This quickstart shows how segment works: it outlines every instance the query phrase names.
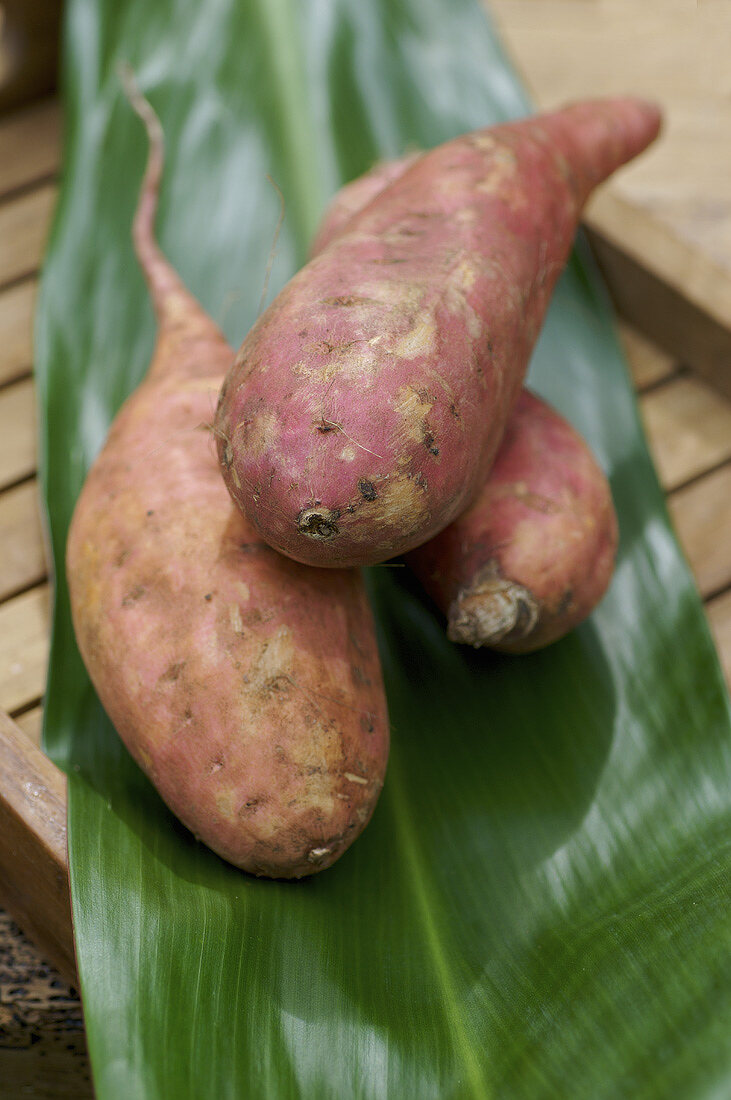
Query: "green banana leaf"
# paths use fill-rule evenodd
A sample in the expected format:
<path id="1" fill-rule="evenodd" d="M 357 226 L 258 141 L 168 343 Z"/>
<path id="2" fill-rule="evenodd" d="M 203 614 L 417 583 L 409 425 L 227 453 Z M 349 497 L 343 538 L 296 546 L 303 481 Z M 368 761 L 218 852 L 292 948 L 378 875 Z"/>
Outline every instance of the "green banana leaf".
<path id="1" fill-rule="evenodd" d="M 449 646 L 438 618 L 402 568 L 373 569 L 368 580 L 377 614 L 393 729 L 392 757 L 382 799 L 367 831 L 333 869 L 301 883 L 258 881 L 236 871 L 205 850 L 175 821 L 124 750 L 91 689 L 73 640 L 63 566 L 65 538 L 75 498 L 117 407 L 145 372 L 155 334 L 151 310 L 130 242 L 130 224 L 145 157 L 144 131 L 122 95 L 117 65 L 128 61 L 162 119 L 168 148 L 159 224 L 162 245 L 190 287 L 237 344 L 255 319 L 280 206 L 269 175 L 284 194 L 286 216 L 271 277 L 271 296 L 301 263 L 325 202 L 339 185 L 382 158 L 528 111 L 529 103 L 475 0 L 71 0 L 65 18 L 66 143 L 61 194 L 43 277 L 37 332 L 43 481 L 56 566 L 56 599 L 45 730 L 46 749 L 69 774 L 69 846 L 79 969 L 96 1090 L 102 1100 L 148 1098 L 574 1098 L 719 1097 L 729 1094 L 729 788 L 731 744 L 728 702 L 698 596 L 671 531 L 602 289 L 582 242 L 555 297 L 531 370 L 531 382 L 587 435 L 610 476 L 622 526 L 619 562 L 610 593 L 589 623 L 543 653 L 516 659 Z"/>

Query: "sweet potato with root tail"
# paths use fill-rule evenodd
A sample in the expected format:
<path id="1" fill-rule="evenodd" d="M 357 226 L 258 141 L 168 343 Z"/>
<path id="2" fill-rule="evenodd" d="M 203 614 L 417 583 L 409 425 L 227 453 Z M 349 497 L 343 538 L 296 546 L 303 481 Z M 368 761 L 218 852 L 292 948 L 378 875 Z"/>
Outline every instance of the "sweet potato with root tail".
<path id="1" fill-rule="evenodd" d="M 411 549 L 435 535 L 464 510 L 484 482 L 517 397 L 553 286 L 567 258 L 582 205 L 595 185 L 650 143 L 659 129 L 658 109 L 642 100 L 620 99 L 576 104 L 558 112 L 466 135 L 423 155 L 347 224 L 346 229 L 292 279 L 248 334 L 222 389 L 216 419 L 219 459 L 231 495 L 267 543 L 297 560 L 323 566 L 375 563 Z"/>
<path id="2" fill-rule="evenodd" d="M 214 402 L 232 353 L 219 329 L 186 290 L 155 244 L 153 226 L 162 155 L 159 125 L 144 101 L 134 101 L 150 132 L 151 152 L 134 226 L 135 246 L 150 288 L 160 331 L 148 376 L 120 411 L 78 501 L 69 535 L 67 568 L 76 638 L 93 683 L 117 731 L 174 813 L 203 841 L 228 861 L 261 876 L 301 877 L 331 865 L 365 827 L 382 787 L 388 752 L 388 721 L 373 622 L 360 575 L 355 571 L 314 571 L 281 557 L 264 544 L 232 504 L 220 477 L 209 428 Z"/>
<path id="3" fill-rule="evenodd" d="M 523 389 L 487 480 L 471 507 L 432 540 L 406 555 L 407 563 L 448 618 L 448 637 L 453 641 L 518 653 L 536 650 L 560 638 L 586 618 L 604 595 L 612 575 L 617 545 L 617 521 L 608 482 L 583 438 L 553 408 Z"/>
<path id="4" fill-rule="evenodd" d="M 585 441 L 566 420 L 541 399 L 523 389 L 510 419 L 494 464 L 473 504 L 441 533 L 409 553 L 405 559 L 448 619 L 448 636 L 454 641 L 512 652 L 529 652 L 557 640 L 588 616 L 601 599 L 611 579 L 617 545 L 617 522 L 609 484 Z M 371 171 L 342 188 L 328 208 L 313 245 L 313 254 L 333 240 L 356 214 L 410 165 L 413 157 L 376 165 Z"/>

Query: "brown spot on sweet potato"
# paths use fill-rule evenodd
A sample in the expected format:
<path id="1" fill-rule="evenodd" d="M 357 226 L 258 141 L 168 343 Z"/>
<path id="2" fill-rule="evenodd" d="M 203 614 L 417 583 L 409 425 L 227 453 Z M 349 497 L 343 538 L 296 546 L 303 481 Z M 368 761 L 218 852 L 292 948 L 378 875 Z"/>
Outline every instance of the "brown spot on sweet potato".
<path id="1" fill-rule="evenodd" d="M 142 598 L 146 594 L 147 590 L 144 585 L 138 584 L 133 587 L 124 597 L 122 601 L 122 606 L 128 606 L 133 605 Z"/>
<path id="2" fill-rule="evenodd" d="M 427 391 L 408 385 L 399 390 L 394 401 L 395 410 L 401 417 L 403 434 L 409 439 L 415 442 L 422 442 L 429 430 L 425 420 L 436 401 L 428 395 Z"/>
<path id="3" fill-rule="evenodd" d="M 556 611 L 557 615 L 561 616 L 567 613 L 571 609 L 574 597 L 573 588 L 568 588 L 563 595 Z"/>
<path id="4" fill-rule="evenodd" d="M 242 421 L 235 431 L 238 447 L 253 457 L 259 458 L 277 448 L 279 436 L 279 419 L 273 412 L 263 412 L 251 418 Z"/>
<path id="5" fill-rule="evenodd" d="M 231 604 L 229 607 L 229 622 L 233 631 L 237 634 L 244 634 L 244 629 L 240 609 L 237 604 Z"/>
<path id="6" fill-rule="evenodd" d="M 435 456 L 439 456 L 439 448 L 434 445 L 436 439 L 430 431 L 425 431 L 422 441 L 424 445 L 431 454 Z"/>
<path id="7" fill-rule="evenodd" d="M 179 679 L 180 674 L 185 666 L 185 660 L 171 664 L 160 678 L 160 682 L 174 682 Z"/>
<path id="8" fill-rule="evenodd" d="M 350 307 L 355 305 L 372 303 L 374 300 L 365 296 L 351 295 L 340 295 L 342 296 L 330 297 L 319 300 L 322 304 L 339 307 Z"/>
<path id="9" fill-rule="evenodd" d="M 311 539 L 322 541 L 326 541 L 339 536 L 339 529 L 336 521 L 340 515 L 339 510 L 331 510 L 317 506 L 303 509 L 296 518 L 296 524 L 300 533 Z"/>
<path id="10" fill-rule="evenodd" d="M 361 478 L 358 482 L 358 488 L 363 498 L 367 501 L 375 501 L 378 495 L 374 483 L 365 478 Z"/>
<path id="11" fill-rule="evenodd" d="M 280 673 L 266 680 L 259 693 L 266 697 L 277 696 L 284 698 L 289 693 L 292 685 L 291 677 L 285 673 Z"/>

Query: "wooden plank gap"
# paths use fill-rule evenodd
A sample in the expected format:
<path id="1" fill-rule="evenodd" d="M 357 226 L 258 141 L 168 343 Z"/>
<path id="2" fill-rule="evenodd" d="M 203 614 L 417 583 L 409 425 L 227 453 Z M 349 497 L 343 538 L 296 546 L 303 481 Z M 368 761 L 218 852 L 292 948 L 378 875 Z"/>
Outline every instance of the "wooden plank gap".
<path id="1" fill-rule="evenodd" d="M 0 121 L 0 195 L 4 198 L 22 188 L 52 176 L 58 172 L 60 160 L 62 111 L 59 101 L 55 98 L 50 98 L 7 116 Z"/>
<path id="2" fill-rule="evenodd" d="M 0 344 L 0 385 L 15 382 L 31 373 L 33 361 L 33 320 L 37 289 L 37 280 L 32 275 L 19 280 L 0 293 L 0 333 L 2 337 Z"/>
<path id="3" fill-rule="evenodd" d="M 0 289 L 38 272 L 57 196 L 57 188 L 50 184 L 43 184 L 24 195 L 0 206 Z"/>

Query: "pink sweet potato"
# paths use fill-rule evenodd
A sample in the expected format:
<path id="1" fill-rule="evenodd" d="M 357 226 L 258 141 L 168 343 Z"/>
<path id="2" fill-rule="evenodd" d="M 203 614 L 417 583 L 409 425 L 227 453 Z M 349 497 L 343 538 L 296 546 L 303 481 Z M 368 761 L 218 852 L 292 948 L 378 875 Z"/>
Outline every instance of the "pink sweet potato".
<path id="1" fill-rule="evenodd" d="M 511 652 L 531 652 L 560 638 L 586 618 L 601 599 L 611 579 L 617 543 L 617 523 L 609 485 L 585 441 L 562 416 L 537 397 L 523 390 L 510 418 L 494 464 L 472 505 L 440 534 L 408 554 L 406 560 L 448 619 L 449 639 L 477 647 L 484 646 Z M 347 222 L 404 172 L 414 157 L 383 163 L 341 189 L 329 206 L 313 245 L 314 255 L 347 228 Z"/>
<path id="2" fill-rule="evenodd" d="M 268 544 L 298 560 L 329 567 L 378 562 L 425 542 L 462 512 L 485 481 L 513 406 L 553 287 L 567 257 L 581 207 L 594 186 L 651 142 L 660 127 L 658 110 L 640 100 L 622 99 L 578 104 L 556 113 L 464 136 L 419 157 L 288 284 L 247 336 L 222 389 L 216 420 L 219 458 L 230 493 Z"/>
<path id="3" fill-rule="evenodd" d="M 360 575 L 354 571 L 321 572 L 297 565 L 272 551 L 231 504 L 215 459 L 209 427 L 214 401 L 232 353 L 219 330 L 184 287 L 154 242 L 153 224 L 161 162 L 159 125 L 144 102 L 135 103 L 151 131 L 151 156 L 134 226 L 135 245 L 150 288 L 160 328 L 149 375 L 120 411 L 78 501 L 68 541 L 67 570 L 75 629 L 82 656 L 102 702 L 124 742 L 175 814 L 202 840 L 225 859 L 258 875 L 300 877 L 331 865 L 367 824 L 381 789 L 388 752 L 388 719 L 372 618 Z"/>
<path id="4" fill-rule="evenodd" d="M 510 420 L 494 466 L 472 506 L 436 537 L 407 555 L 407 563 L 448 618 L 448 635 L 453 641 L 518 653 L 532 651 L 558 639 L 585 619 L 603 596 L 611 578 L 617 543 L 617 522 L 608 482 L 582 437 L 550 406 L 524 389 Z"/>

